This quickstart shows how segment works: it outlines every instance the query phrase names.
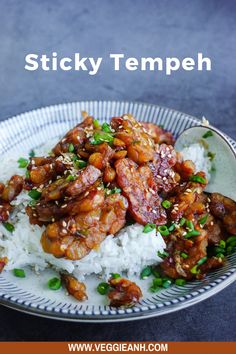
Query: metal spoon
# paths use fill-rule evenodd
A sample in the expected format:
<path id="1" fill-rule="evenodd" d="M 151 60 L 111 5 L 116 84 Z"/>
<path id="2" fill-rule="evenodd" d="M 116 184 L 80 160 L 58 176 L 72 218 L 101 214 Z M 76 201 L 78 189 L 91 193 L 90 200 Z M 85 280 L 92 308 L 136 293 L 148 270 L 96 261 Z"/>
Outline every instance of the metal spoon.
<path id="1" fill-rule="evenodd" d="M 206 191 L 210 193 L 214 192 L 218 192 L 236 201 L 236 152 L 231 144 L 227 138 L 217 129 L 209 125 L 202 125 L 189 128 L 182 132 L 177 139 L 175 145 L 175 150 L 180 151 L 185 147 L 191 144 L 200 142 L 207 147 L 207 150 L 215 154 L 214 160 L 214 170 L 211 174 L 211 177 L 209 183 L 206 188 Z M 204 139 L 203 137 L 206 133 L 211 136 Z"/>

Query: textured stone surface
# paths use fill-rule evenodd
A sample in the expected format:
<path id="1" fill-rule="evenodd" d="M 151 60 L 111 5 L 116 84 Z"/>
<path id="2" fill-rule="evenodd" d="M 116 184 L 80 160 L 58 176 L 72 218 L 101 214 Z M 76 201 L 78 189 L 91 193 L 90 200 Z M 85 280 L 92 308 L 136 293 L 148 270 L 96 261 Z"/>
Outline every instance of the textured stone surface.
<path id="1" fill-rule="evenodd" d="M 215 125 L 236 139 L 235 121 L 236 117 L 236 42 L 235 1 L 226 1 L 200 0 L 192 2 L 183 0 L 172 1 L 168 0 L 104 1 L 42 1 L 23 1 L 1 0 L 0 5 L 0 119 L 2 120 L 15 114 L 46 105 L 78 100 L 92 99 L 134 100 L 154 103 L 174 108 L 200 117 L 204 115 Z M 189 341 L 236 340 L 236 313 L 235 309 L 236 283 L 216 296 L 190 308 L 163 317 L 130 323 L 95 325 L 65 323 L 32 317 L 1 307 L 0 312 L 1 320 L 0 340 L 184 340 Z M 84 56 L 106 57 L 113 52 L 117 53 L 122 52 L 128 56 L 158 56 L 195 57 L 198 51 L 212 59 L 212 72 L 188 72 L 180 71 L 167 78 L 164 73 L 135 71 L 130 73 L 125 70 L 114 72 L 110 62 L 104 59 L 102 69 L 97 76 L 90 76 L 86 73 L 66 72 L 28 72 L 24 70 L 24 56 L 29 53 L 49 54 L 56 50 L 60 56 L 69 56 L 78 51 Z"/>

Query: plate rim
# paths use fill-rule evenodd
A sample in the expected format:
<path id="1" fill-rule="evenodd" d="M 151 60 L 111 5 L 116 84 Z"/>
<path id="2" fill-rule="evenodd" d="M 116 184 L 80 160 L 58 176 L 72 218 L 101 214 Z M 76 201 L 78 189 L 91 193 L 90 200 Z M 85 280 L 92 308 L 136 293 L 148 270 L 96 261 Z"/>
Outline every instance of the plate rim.
<path id="1" fill-rule="evenodd" d="M 214 286 L 212 286 L 207 290 L 194 296 L 189 299 L 185 299 L 169 307 L 157 307 L 143 311 L 120 314 L 101 314 L 97 315 L 95 314 L 89 315 L 83 314 L 81 315 L 77 313 L 73 314 L 69 312 L 65 313 L 59 311 L 58 313 L 54 310 L 49 310 L 37 308 L 32 306 L 19 303 L 10 299 L 4 298 L 4 294 L 0 293 L 0 304 L 6 307 L 28 314 L 51 319 L 74 322 L 101 323 L 121 322 L 145 319 L 160 316 L 178 311 L 179 310 L 186 308 L 205 300 L 219 292 L 231 284 L 236 280 L 236 269 L 225 271 L 224 275 L 228 272 L 232 273 L 226 277 L 228 278 L 222 280 Z M 167 110 L 172 113 L 177 113 L 185 116 L 189 120 L 196 123 L 196 122 L 201 123 L 201 119 L 189 114 L 165 106 L 139 101 L 111 100 L 81 100 L 79 101 L 65 102 L 41 107 L 18 114 L 7 118 L 0 122 L 0 128 L 8 124 L 9 121 L 15 121 L 21 117 L 27 116 L 29 114 L 38 114 L 47 110 L 56 109 L 60 110 L 67 105 L 84 104 L 135 104 L 143 106 L 147 106 Z M 211 125 L 212 128 L 217 129 L 227 140 L 227 141 L 235 153 L 235 148 L 232 146 L 232 142 L 236 143 L 233 139 L 217 128 Z"/>

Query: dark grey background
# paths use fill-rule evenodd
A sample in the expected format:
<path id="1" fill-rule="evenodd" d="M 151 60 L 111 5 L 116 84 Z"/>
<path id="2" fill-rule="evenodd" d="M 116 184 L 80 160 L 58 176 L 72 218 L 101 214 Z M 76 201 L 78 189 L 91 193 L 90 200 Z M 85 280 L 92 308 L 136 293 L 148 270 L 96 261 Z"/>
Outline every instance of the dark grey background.
<path id="1" fill-rule="evenodd" d="M 184 0 L 88 1 L 25 1 L 0 0 L 0 119 L 2 120 L 15 114 L 46 105 L 78 100 L 100 99 L 131 100 L 149 102 L 171 107 L 200 117 L 204 115 L 214 124 L 236 139 L 235 117 L 236 113 L 236 24 L 235 18 L 236 1 Z M 117 340 L 224 341 L 236 340 L 236 283 L 219 294 L 191 308 L 159 318 L 129 323 L 96 325 L 66 323 L 32 317 L 0 306 L 0 340 Z M 181 70 L 168 77 L 164 73 L 135 71 L 131 72 L 124 70 L 113 72 L 111 62 L 105 59 L 109 53 L 120 53 L 134 57 L 157 56 L 196 57 L 197 52 L 201 52 L 212 59 L 212 72 L 186 72 Z M 54 50 L 61 56 L 69 56 L 76 52 L 80 52 L 82 56 L 104 57 L 102 69 L 97 76 L 90 76 L 84 72 L 47 72 L 41 71 L 29 72 L 24 70 L 24 58 L 27 53 L 49 54 Z"/>

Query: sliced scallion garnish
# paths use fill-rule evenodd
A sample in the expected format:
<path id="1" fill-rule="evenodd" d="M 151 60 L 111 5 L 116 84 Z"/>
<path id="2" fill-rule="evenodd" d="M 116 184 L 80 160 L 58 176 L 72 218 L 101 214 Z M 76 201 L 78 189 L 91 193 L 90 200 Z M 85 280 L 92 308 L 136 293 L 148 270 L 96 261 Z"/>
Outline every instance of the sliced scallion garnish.
<path id="1" fill-rule="evenodd" d="M 4 222 L 3 225 L 6 229 L 8 231 L 11 233 L 15 230 L 15 229 L 14 225 L 8 222 Z"/>
<path id="2" fill-rule="evenodd" d="M 28 192 L 28 194 L 32 199 L 37 200 L 41 197 L 41 192 L 37 191 L 39 190 L 33 189 L 32 190 Z"/>
<path id="3" fill-rule="evenodd" d="M 178 286 L 182 286 L 186 284 L 186 280 L 181 278 L 175 280 L 175 284 Z"/>
<path id="4" fill-rule="evenodd" d="M 167 226 L 165 225 L 160 225 L 162 226 L 158 226 L 158 230 L 162 236 L 168 236 L 169 234 L 169 230 Z"/>
<path id="5" fill-rule="evenodd" d="M 156 225 L 151 223 L 149 223 L 145 225 L 143 229 L 143 233 L 148 233 L 152 231 L 156 228 Z"/>
<path id="6" fill-rule="evenodd" d="M 158 251 L 157 254 L 159 257 L 163 259 L 169 256 L 169 253 L 165 251 L 162 252 Z"/>
<path id="7" fill-rule="evenodd" d="M 190 176 L 189 180 L 192 182 L 204 184 L 208 183 L 207 182 L 207 181 L 204 177 L 197 175 L 194 175 Z"/>
<path id="8" fill-rule="evenodd" d="M 112 133 L 107 133 L 103 131 L 96 131 L 93 136 L 90 142 L 91 144 L 95 145 L 100 144 L 104 142 L 112 143 L 114 139 L 112 135 L 110 134 Z"/>
<path id="9" fill-rule="evenodd" d="M 111 133 L 112 132 L 111 128 L 109 124 L 105 122 L 105 123 L 102 124 L 102 131 L 106 132 L 107 133 Z"/>
<path id="10" fill-rule="evenodd" d="M 19 158 L 17 162 L 18 162 L 18 167 L 21 168 L 26 168 L 28 165 L 29 161 L 27 159 L 20 157 L 22 158 Z"/>
<path id="11" fill-rule="evenodd" d="M 161 205 L 162 203 L 162 205 L 165 209 L 169 209 L 171 207 L 172 203 L 170 201 L 166 200 L 165 200 L 163 201 L 162 201 Z"/>
<path id="12" fill-rule="evenodd" d="M 145 279 L 151 275 L 152 274 L 152 270 L 150 266 L 145 267 L 142 271 L 141 270 L 140 277 L 141 279 Z"/>
<path id="13" fill-rule="evenodd" d="M 192 237 L 199 236 L 200 235 L 200 231 L 196 230 L 193 230 L 184 235 L 184 239 L 185 238 L 187 239 Z"/>
<path id="14" fill-rule="evenodd" d="M 200 217 L 199 222 L 200 225 L 204 225 L 206 222 L 208 218 L 208 214 L 204 215 L 201 219 Z"/>
<path id="15" fill-rule="evenodd" d="M 108 292 L 110 287 L 108 283 L 104 282 L 100 282 L 102 283 L 98 284 L 97 288 L 97 292 L 101 295 L 106 295 Z"/>
<path id="16" fill-rule="evenodd" d="M 52 290 L 57 290 L 61 288 L 61 280 L 59 278 L 55 277 L 53 278 L 51 278 L 48 282 L 48 287 Z"/>
<path id="17" fill-rule="evenodd" d="M 68 147 L 68 150 L 71 154 L 74 150 L 74 146 L 71 142 Z"/>
<path id="18" fill-rule="evenodd" d="M 204 138 L 205 139 L 213 136 L 213 132 L 210 130 L 207 131 L 207 132 L 203 134 L 202 138 Z"/>
<path id="19" fill-rule="evenodd" d="M 17 277 L 21 278 L 25 278 L 26 277 L 25 272 L 23 269 L 19 269 L 15 268 L 14 270 L 13 268 L 13 274 Z"/>

